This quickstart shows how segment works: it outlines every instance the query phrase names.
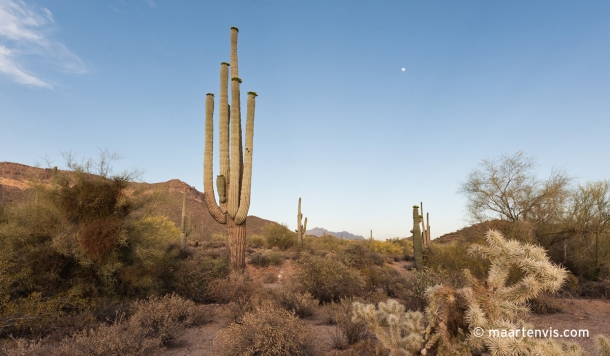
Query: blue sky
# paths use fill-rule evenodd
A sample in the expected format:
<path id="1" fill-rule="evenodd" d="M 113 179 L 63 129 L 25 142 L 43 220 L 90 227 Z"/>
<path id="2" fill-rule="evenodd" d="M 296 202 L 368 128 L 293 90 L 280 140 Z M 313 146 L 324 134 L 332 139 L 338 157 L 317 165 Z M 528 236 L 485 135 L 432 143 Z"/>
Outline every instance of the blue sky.
<path id="1" fill-rule="evenodd" d="M 158 182 L 178 178 L 202 191 L 204 102 L 206 92 L 219 93 L 219 63 L 230 59 L 230 26 L 239 27 L 239 68 L 243 91 L 258 92 L 255 125 L 251 214 L 284 223 L 294 230 L 299 196 L 309 226 L 368 235 L 370 228 L 377 239 L 410 235 L 412 206 L 423 200 L 425 212 L 430 212 L 433 238 L 468 225 L 464 199 L 456 190 L 481 160 L 521 150 L 537 159 L 539 176 L 547 177 L 553 167 L 564 168 L 580 182 L 610 178 L 610 3 L 606 1 L 370 1 L 310 0 L 196 1 L 128 0 L 87 1 L 65 0 L 28 1 L 0 0 L 0 160 L 32 165 L 46 156 L 62 167 L 61 151 L 72 151 L 84 157 L 96 157 L 100 148 L 119 153 L 124 158 L 114 164 L 116 169 L 137 168 L 144 170 L 143 181 Z"/>

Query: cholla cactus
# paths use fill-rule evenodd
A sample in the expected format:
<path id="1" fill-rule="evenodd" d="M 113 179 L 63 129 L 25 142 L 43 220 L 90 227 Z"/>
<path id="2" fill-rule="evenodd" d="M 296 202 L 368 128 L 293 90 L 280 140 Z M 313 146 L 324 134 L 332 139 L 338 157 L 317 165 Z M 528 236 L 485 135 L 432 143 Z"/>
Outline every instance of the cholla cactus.
<path id="1" fill-rule="evenodd" d="M 437 355 L 467 355 L 475 351 L 482 352 L 487 351 L 494 355 L 536 355 L 581 356 L 585 354 L 577 344 L 560 343 L 552 339 L 539 339 L 528 337 L 503 337 L 490 335 L 487 330 L 517 330 L 533 328 L 518 318 L 528 312 L 527 301 L 544 291 L 553 292 L 560 288 L 566 276 L 566 271 L 552 264 L 542 248 L 512 240 L 508 241 L 497 231 L 491 230 L 486 235 L 488 246 L 473 245 L 469 253 L 490 259 L 491 265 L 486 281 L 482 283 L 473 277 L 468 270 L 463 271 L 470 285 L 457 290 L 451 287 L 439 285 L 430 288 L 425 292 L 429 303 L 425 311 L 428 325 L 424 332 L 421 323 L 421 313 L 409 311 L 405 313 L 404 307 L 400 308 L 395 301 L 391 301 L 377 309 L 372 305 L 354 304 L 354 319 L 365 320 L 370 328 L 390 351 L 392 356 L 419 354 L 424 355 L 435 349 Z M 598 336 L 599 356 L 610 356 L 610 343 L 604 336 Z M 518 267 L 523 277 L 517 282 L 507 286 L 508 272 L 513 267 Z M 477 335 L 476 329 L 484 331 L 482 335 Z"/>
<path id="2" fill-rule="evenodd" d="M 385 303 L 380 301 L 378 309 L 373 305 L 364 305 L 358 302 L 353 303 L 354 321 L 364 321 L 375 334 L 385 347 L 389 349 L 392 356 L 409 356 L 421 351 L 424 340 L 423 336 L 425 329 L 422 325 L 423 315 L 421 312 L 405 311 L 405 307 L 394 300 L 390 299 Z"/>

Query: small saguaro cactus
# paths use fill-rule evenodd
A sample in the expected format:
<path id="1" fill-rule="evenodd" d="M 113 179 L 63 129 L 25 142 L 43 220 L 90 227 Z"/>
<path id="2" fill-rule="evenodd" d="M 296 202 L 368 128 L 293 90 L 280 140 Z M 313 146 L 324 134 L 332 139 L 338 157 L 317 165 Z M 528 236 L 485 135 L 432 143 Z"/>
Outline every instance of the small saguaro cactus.
<path id="1" fill-rule="evenodd" d="M 303 243 L 303 238 L 305 237 L 306 233 L 307 218 L 306 217 L 303 225 L 302 222 L 301 224 L 303 215 L 301 213 L 301 198 L 299 198 L 298 207 L 298 212 L 297 219 L 298 217 L 297 226 L 297 235 L 299 244 Z"/>
<path id="2" fill-rule="evenodd" d="M 220 205 L 217 204 L 213 186 L 213 127 L 214 95 L 209 92 L 206 96 L 206 114 L 204 164 L 204 193 L 209 212 L 217 222 L 227 225 L 228 238 L 230 254 L 230 267 L 233 272 L 242 273 L 245 268 L 246 219 L 250 204 L 252 169 L 253 136 L 255 101 L 256 92 L 248 92 L 246 123 L 246 131 L 245 144 L 242 143 L 242 133 L 240 99 L 240 86 L 242 81 L 238 76 L 237 43 L 238 28 L 231 27 L 231 63 L 222 62 L 220 68 L 220 106 L 219 110 L 220 152 L 220 173 L 217 178 L 216 182 Z M 228 100 L 228 72 L 231 66 L 231 106 Z"/>
<path id="3" fill-rule="evenodd" d="M 187 239 L 191 234 L 193 230 L 192 215 L 192 211 L 189 215 L 188 221 L 187 223 L 186 216 L 186 191 L 183 194 L 183 202 L 181 222 L 181 239 L 180 244 L 182 249 L 185 249 L 187 244 Z"/>
<path id="4" fill-rule="evenodd" d="M 422 217 L 418 212 L 419 206 L 415 205 L 413 207 L 413 230 L 410 231 L 413 233 L 413 246 L 415 258 L 415 266 L 418 270 L 422 269 L 423 265 L 422 255 L 423 245 L 422 233 L 419 225 L 421 221 Z"/>
<path id="5" fill-rule="evenodd" d="M 422 217 L 421 221 L 422 229 L 421 227 L 422 235 L 423 247 L 425 248 L 429 247 L 431 238 L 430 236 L 429 225 L 429 213 L 426 213 L 426 217 L 427 224 L 424 220 L 423 217 L 424 213 L 423 206 L 423 202 L 420 202 L 421 213 L 421 217 Z"/>

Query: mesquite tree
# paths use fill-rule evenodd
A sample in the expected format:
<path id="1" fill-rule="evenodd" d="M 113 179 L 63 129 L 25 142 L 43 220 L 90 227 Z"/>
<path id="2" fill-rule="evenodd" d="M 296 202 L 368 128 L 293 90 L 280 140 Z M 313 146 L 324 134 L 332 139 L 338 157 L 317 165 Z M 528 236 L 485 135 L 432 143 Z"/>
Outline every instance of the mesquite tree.
<path id="1" fill-rule="evenodd" d="M 248 92 L 245 144 L 242 144 L 242 134 L 240 100 L 240 85 L 242 81 L 238 76 L 237 45 L 238 28 L 231 27 L 231 63 L 221 62 L 220 73 L 220 107 L 219 111 L 220 121 L 220 173 L 217 177 L 216 183 L 220 204 L 217 204 L 212 182 L 213 156 L 213 123 L 214 95 L 209 93 L 206 97 L 206 117 L 204 167 L 204 185 L 205 199 L 210 213 L 216 221 L 227 226 L 230 255 L 230 267 L 232 271 L 242 273 L 245 267 L 246 219 L 250 203 L 252 168 L 253 135 L 255 100 L 256 92 Z M 231 66 L 231 106 L 228 99 L 228 70 Z"/>

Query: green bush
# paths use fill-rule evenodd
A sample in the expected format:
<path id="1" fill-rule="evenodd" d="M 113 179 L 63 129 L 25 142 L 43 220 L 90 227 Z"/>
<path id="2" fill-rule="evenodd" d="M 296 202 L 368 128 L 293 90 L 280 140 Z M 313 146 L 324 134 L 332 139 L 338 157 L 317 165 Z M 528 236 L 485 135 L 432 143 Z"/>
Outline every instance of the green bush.
<path id="1" fill-rule="evenodd" d="M 284 260 L 283 254 L 277 251 L 268 250 L 262 253 L 255 253 L 250 256 L 249 263 L 258 267 L 266 267 L 270 265 L 277 266 L 283 264 Z"/>
<path id="2" fill-rule="evenodd" d="M 289 230 L 286 225 L 280 225 L 276 223 L 269 223 L 262 227 L 262 233 L 266 240 L 268 248 L 277 247 L 281 250 L 286 250 L 291 247 L 297 243 L 296 233 Z"/>
<path id="3" fill-rule="evenodd" d="M 302 268 L 301 271 L 297 276 L 297 281 L 303 289 L 305 291 L 310 293 L 322 303 L 336 302 L 343 298 L 350 297 L 357 295 L 363 291 L 365 286 L 364 280 L 358 271 L 345 265 L 339 261 L 330 258 L 307 255 L 299 260 Z"/>
<path id="4" fill-rule="evenodd" d="M 425 250 L 423 258 L 425 267 L 432 269 L 444 269 L 454 271 L 460 271 L 464 269 L 469 269 L 472 275 L 478 278 L 485 278 L 488 269 L 490 265 L 488 261 L 469 254 L 468 249 L 472 244 L 456 241 L 446 244 L 439 244 L 434 242 L 430 245 L 429 249 Z"/>
<path id="5" fill-rule="evenodd" d="M 365 246 L 361 243 L 354 242 L 354 243 L 348 246 L 338 254 L 339 259 L 346 265 L 353 268 L 361 269 L 365 268 L 369 268 L 373 266 L 380 266 L 384 264 L 384 259 L 374 252 L 370 250 Z"/>
<path id="6" fill-rule="evenodd" d="M 374 291 L 380 289 L 388 296 L 394 298 L 404 298 L 408 293 L 406 289 L 407 281 L 404 277 L 400 276 L 399 272 L 390 267 L 384 266 L 373 266 L 371 267 L 363 269 L 359 271 L 365 280 L 367 289 L 370 291 Z"/>
<path id="7" fill-rule="evenodd" d="M 260 248 L 264 246 L 265 244 L 265 239 L 263 236 L 254 234 L 256 235 L 248 235 L 246 241 L 250 246 L 256 248 Z"/>

